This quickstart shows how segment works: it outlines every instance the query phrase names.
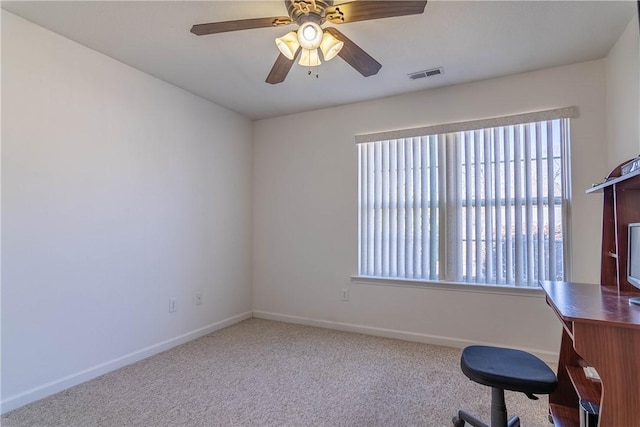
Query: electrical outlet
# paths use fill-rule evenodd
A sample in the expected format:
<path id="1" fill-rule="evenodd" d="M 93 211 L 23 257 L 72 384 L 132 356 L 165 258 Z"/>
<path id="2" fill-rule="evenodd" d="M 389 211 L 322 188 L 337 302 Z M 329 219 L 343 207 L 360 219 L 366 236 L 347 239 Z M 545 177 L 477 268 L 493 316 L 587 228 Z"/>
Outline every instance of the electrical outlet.
<path id="1" fill-rule="evenodd" d="M 177 297 L 173 297 L 169 299 L 169 312 L 173 312 L 177 311 Z"/>
<path id="2" fill-rule="evenodd" d="M 347 288 L 342 288 L 341 291 L 341 301 L 349 301 L 349 289 Z"/>
<path id="3" fill-rule="evenodd" d="M 202 294 L 201 292 L 197 292 L 195 295 L 195 304 L 198 305 L 202 305 Z"/>

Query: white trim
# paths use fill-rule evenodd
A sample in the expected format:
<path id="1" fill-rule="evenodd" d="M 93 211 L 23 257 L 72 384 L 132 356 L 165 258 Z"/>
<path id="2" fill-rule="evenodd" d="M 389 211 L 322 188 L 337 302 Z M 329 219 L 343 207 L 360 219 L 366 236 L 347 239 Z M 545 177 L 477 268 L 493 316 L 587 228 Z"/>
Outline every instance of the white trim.
<path id="1" fill-rule="evenodd" d="M 282 314 L 260 311 L 254 311 L 253 316 L 257 318 L 324 328 L 328 329 L 360 333 L 368 335 L 376 336 L 450 347 L 457 348 L 463 348 L 469 345 L 483 345 L 503 347 L 505 344 L 501 344 L 486 342 L 477 342 L 468 340 L 411 332 L 344 323 Z M 551 363 L 557 363 L 558 359 L 558 353 L 535 349 L 521 347 L 518 349 L 534 354 L 546 362 Z"/>
<path id="2" fill-rule="evenodd" d="M 252 317 L 252 312 L 245 312 L 178 336 L 147 347 L 109 361 L 36 387 L 0 401 L 1 413 L 5 413 L 14 409 L 64 390 L 125 366 L 165 351 L 208 334 Z"/>
<path id="3" fill-rule="evenodd" d="M 448 133 L 483 129 L 502 126 L 505 126 L 549 120 L 569 118 L 574 118 L 578 117 L 578 108 L 574 106 L 570 107 L 560 108 L 514 115 L 461 122 L 435 125 L 416 128 L 387 131 L 367 134 L 355 135 L 355 140 L 356 144 L 397 139 Z"/>
<path id="4" fill-rule="evenodd" d="M 562 137 L 564 143 L 561 146 L 562 166 L 561 164 L 562 176 L 561 182 L 563 195 L 562 204 L 563 215 L 562 222 L 563 244 L 564 276 L 564 281 L 571 281 L 573 276 L 572 273 L 573 268 L 572 255 L 572 229 L 573 225 L 571 220 L 572 216 L 572 190 L 571 157 L 571 144 L 570 125 L 567 127 L 565 122 L 561 122 L 561 128 L 564 133 Z"/>
<path id="5" fill-rule="evenodd" d="M 358 284 L 405 287 L 443 290 L 453 292 L 467 292 L 489 294 L 498 294 L 512 296 L 532 297 L 539 298 L 545 298 L 545 294 L 541 287 L 523 287 L 490 285 L 480 285 L 471 283 L 459 282 L 437 281 L 427 281 L 398 278 L 382 278 L 366 276 L 351 276 L 351 282 Z"/>

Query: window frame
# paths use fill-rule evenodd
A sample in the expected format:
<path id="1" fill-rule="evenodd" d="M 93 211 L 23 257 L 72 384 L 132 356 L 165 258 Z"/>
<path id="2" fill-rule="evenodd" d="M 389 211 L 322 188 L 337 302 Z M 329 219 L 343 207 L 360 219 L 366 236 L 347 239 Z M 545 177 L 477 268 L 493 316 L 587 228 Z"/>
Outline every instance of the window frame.
<path id="1" fill-rule="evenodd" d="M 426 137 L 430 135 L 447 134 L 465 131 L 481 131 L 489 128 L 528 124 L 543 121 L 575 118 L 579 115 L 576 107 L 563 108 L 487 119 L 384 132 L 359 135 L 354 136 L 356 144 L 398 139 L 421 137 Z M 380 285 L 393 285 L 424 288 L 451 289 L 461 286 L 468 290 L 473 289 L 484 292 L 513 293 L 526 294 L 537 293 L 539 285 L 530 283 L 522 285 L 515 284 L 465 281 L 456 281 L 446 277 L 447 267 L 440 267 L 439 279 L 424 279 L 400 277 L 370 276 L 356 274 L 351 276 L 352 282 L 356 283 Z M 563 252 L 564 281 L 571 280 L 571 206 L 570 132 L 569 125 L 563 129 L 565 142 L 559 147 L 562 151 L 562 172 L 565 177 L 562 182 L 562 206 Z M 358 245 L 357 256 L 359 266 L 361 257 L 360 242 L 361 225 L 360 220 L 361 210 L 359 206 L 357 212 L 358 219 L 357 236 Z M 443 264 L 447 262 L 446 256 L 440 260 Z M 362 202 L 358 196 L 358 207 Z M 439 229 L 443 230 L 443 224 L 439 224 Z M 360 174 L 360 165 L 358 165 L 358 174 Z"/>

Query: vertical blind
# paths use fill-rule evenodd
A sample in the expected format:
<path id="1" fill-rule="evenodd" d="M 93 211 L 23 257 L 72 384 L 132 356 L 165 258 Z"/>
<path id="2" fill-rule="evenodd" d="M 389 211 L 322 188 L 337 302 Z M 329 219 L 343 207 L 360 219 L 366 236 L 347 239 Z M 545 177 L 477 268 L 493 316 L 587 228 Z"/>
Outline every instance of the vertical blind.
<path id="1" fill-rule="evenodd" d="M 532 122 L 366 142 L 358 144 L 358 235 L 358 275 L 365 276 L 523 286 L 536 286 L 538 280 L 564 280 L 567 224 L 568 174 L 567 156 L 569 139 L 568 117 Z"/>
<path id="2" fill-rule="evenodd" d="M 435 135 L 423 137 L 372 143 L 360 145 L 358 150 L 359 162 L 360 213 L 359 224 L 360 246 L 360 274 L 384 277 L 403 277 L 437 279 L 439 218 L 438 197 L 438 139 Z"/>

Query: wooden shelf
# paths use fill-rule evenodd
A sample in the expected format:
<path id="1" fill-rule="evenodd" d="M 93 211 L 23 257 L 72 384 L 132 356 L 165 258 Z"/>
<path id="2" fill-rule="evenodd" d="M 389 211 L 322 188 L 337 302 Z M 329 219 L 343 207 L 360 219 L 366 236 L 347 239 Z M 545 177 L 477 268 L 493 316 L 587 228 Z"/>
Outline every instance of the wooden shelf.
<path id="1" fill-rule="evenodd" d="M 596 192 L 601 191 L 605 188 L 628 180 L 634 177 L 640 176 L 640 170 L 636 170 L 636 171 L 620 176 L 610 178 L 599 184 L 595 184 L 590 188 L 586 190 L 586 193 L 592 193 Z"/>
<path id="2" fill-rule="evenodd" d="M 586 377 L 582 368 L 575 366 L 567 366 L 566 369 L 573 385 L 580 399 L 599 405 L 601 396 L 601 385 L 598 381 L 593 381 Z"/>
<path id="3" fill-rule="evenodd" d="M 578 409 L 574 408 L 570 408 L 565 406 L 550 404 L 550 410 L 554 425 L 554 427 L 578 427 L 580 422 Z"/>

